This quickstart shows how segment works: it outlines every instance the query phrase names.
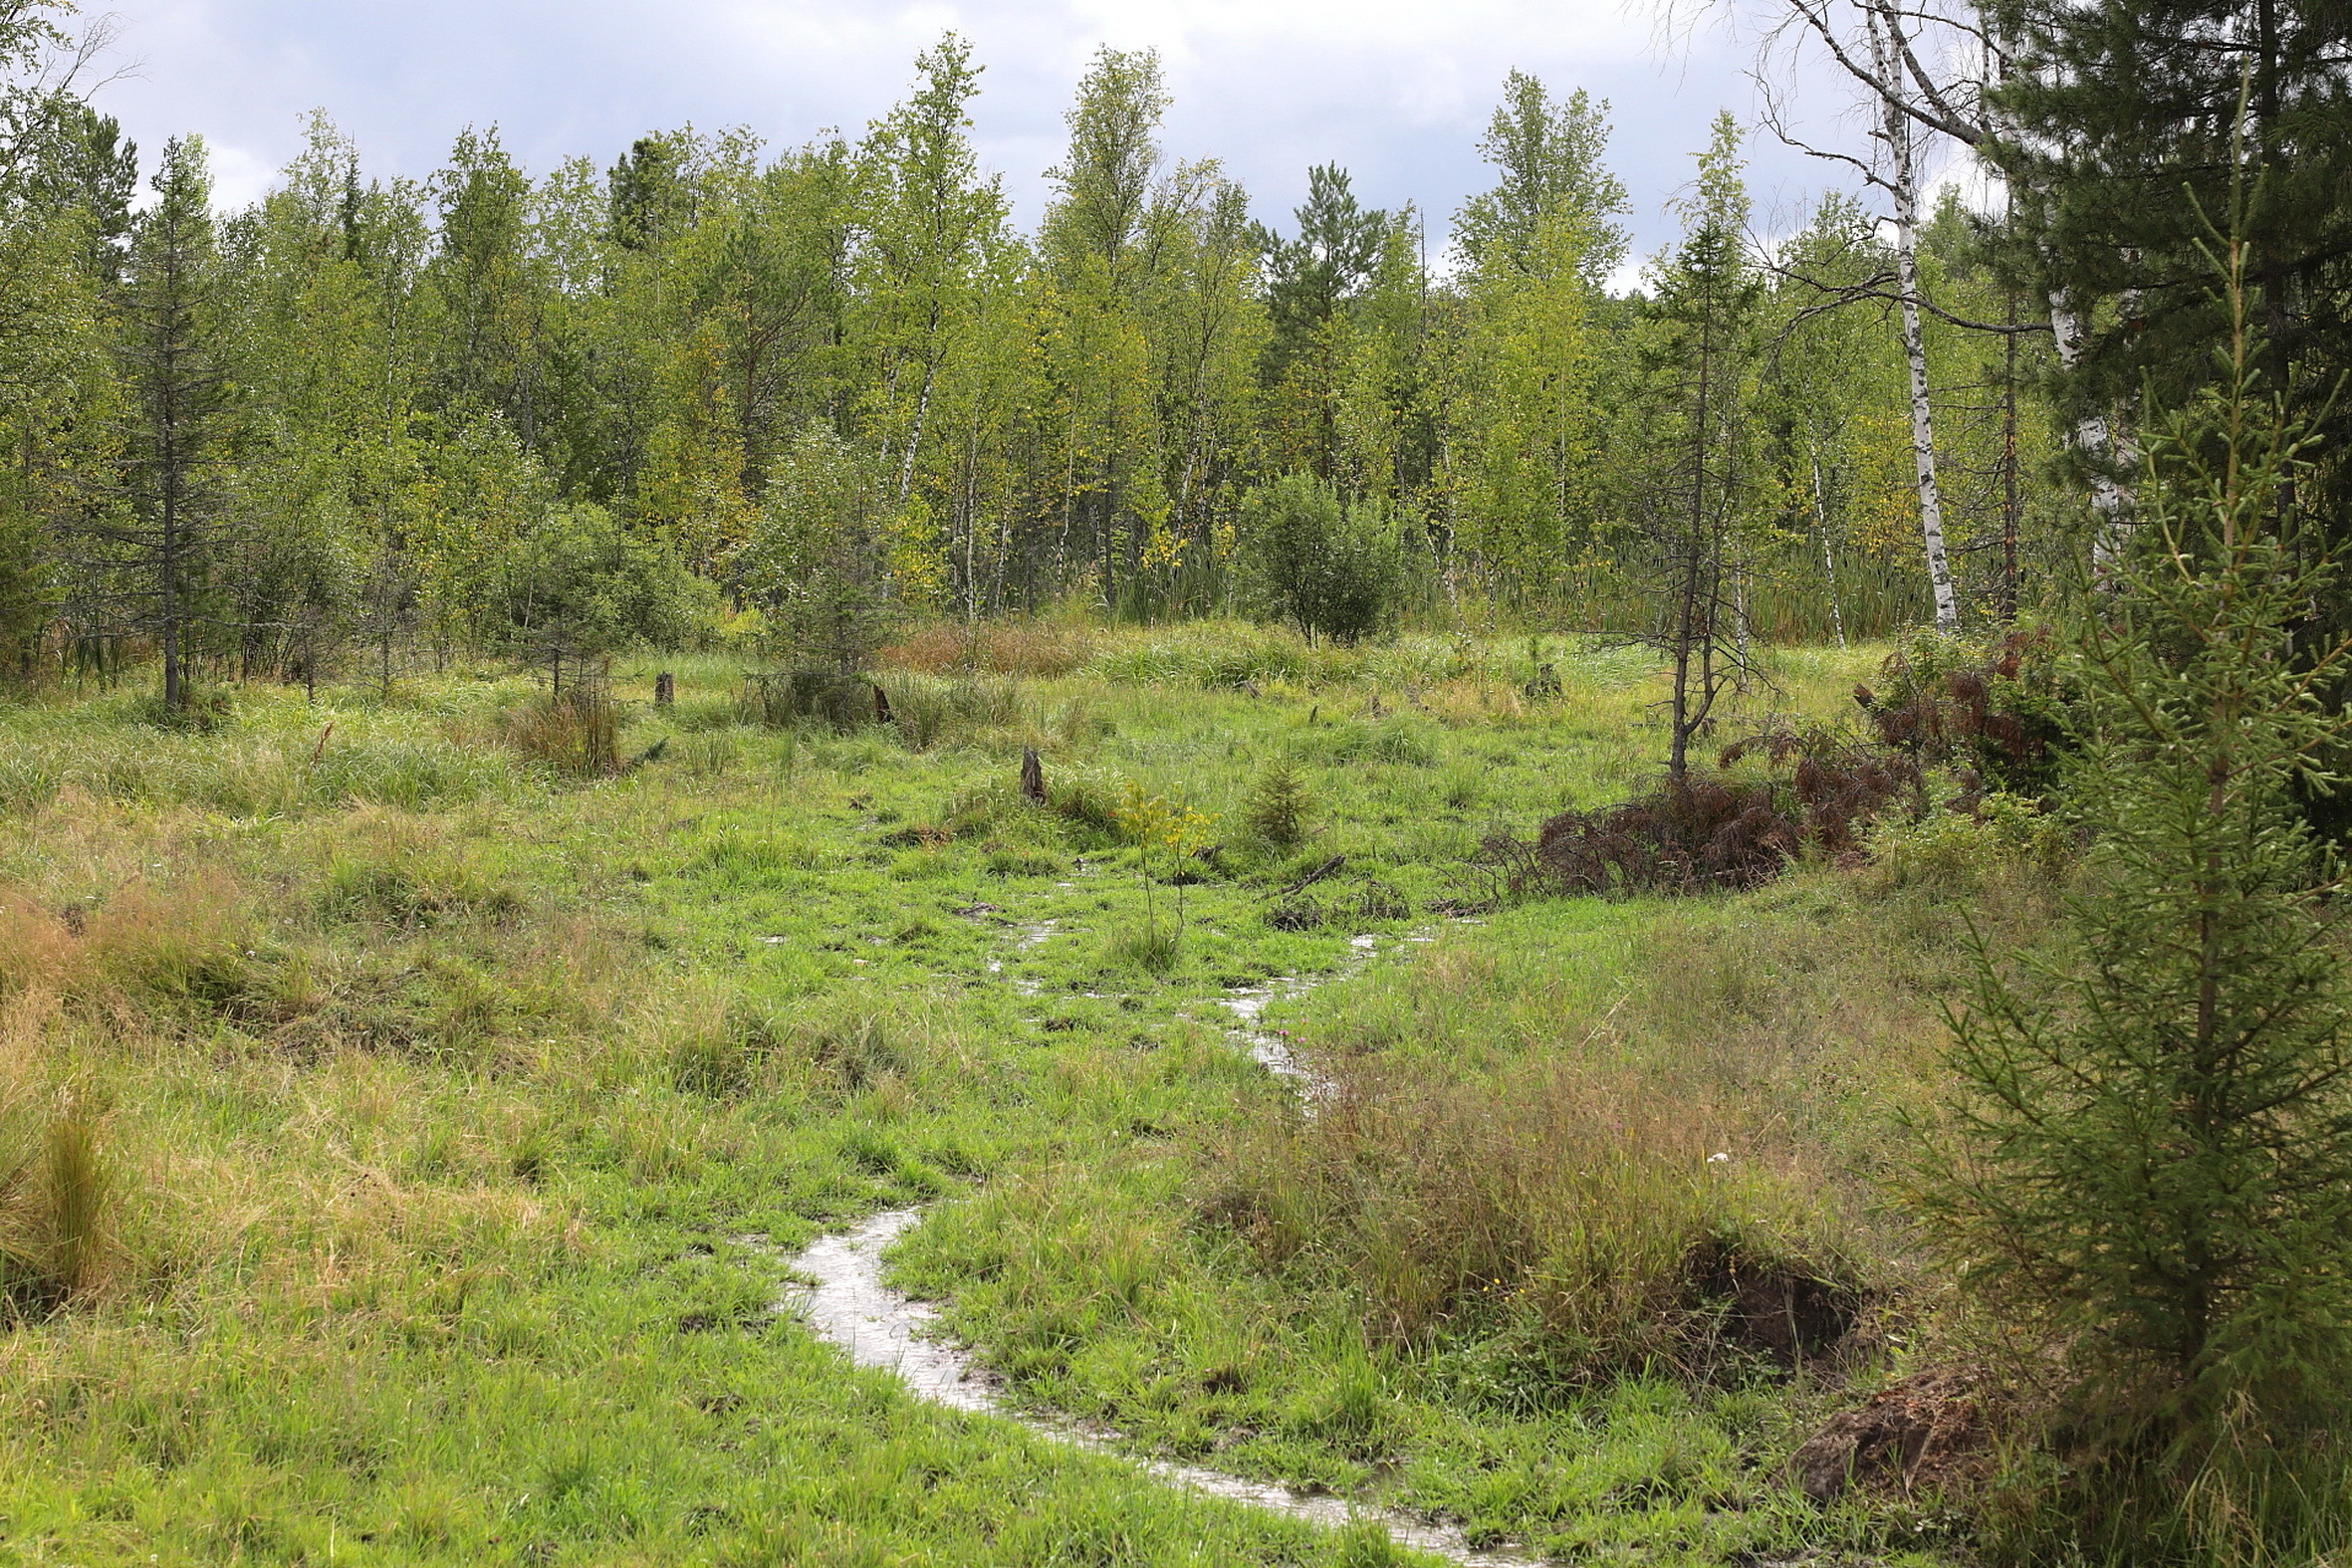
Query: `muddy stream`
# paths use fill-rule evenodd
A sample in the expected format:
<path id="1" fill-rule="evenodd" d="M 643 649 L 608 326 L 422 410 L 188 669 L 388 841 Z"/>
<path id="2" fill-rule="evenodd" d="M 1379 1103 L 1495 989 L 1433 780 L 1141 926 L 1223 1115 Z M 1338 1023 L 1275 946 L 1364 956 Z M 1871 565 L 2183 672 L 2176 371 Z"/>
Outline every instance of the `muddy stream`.
<path id="1" fill-rule="evenodd" d="M 883 1279 L 882 1254 L 893 1241 L 919 1222 L 925 1211 L 913 1207 L 872 1215 L 845 1233 L 823 1236 L 789 1260 L 795 1271 L 816 1283 L 791 1287 L 786 1301 L 818 1336 L 843 1350 L 856 1365 L 891 1371 L 916 1395 L 948 1408 L 1011 1420 L 1058 1443 L 1119 1458 L 1154 1478 L 1203 1494 L 1248 1504 L 1330 1529 L 1366 1521 L 1378 1524 L 1397 1544 L 1461 1563 L 1531 1568 L 1541 1559 L 1506 1550 L 1473 1548 L 1459 1528 L 1326 1493 L 1306 1493 L 1210 1469 L 1127 1454 L 1117 1432 L 1055 1421 L 1013 1409 L 967 1349 L 940 1335 L 936 1309 L 891 1287 Z M 1238 1020 L 1230 1034 L 1259 1064 L 1294 1087 L 1310 1108 L 1327 1085 L 1293 1052 L 1286 1034 L 1259 1026 L 1265 1008 L 1361 968 L 1377 952 L 1376 936 L 1352 937 L 1349 963 L 1321 978 L 1286 976 L 1218 998 Z M 1023 948 L 1045 939 L 1055 923 L 1025 930 Z M 1427 943 L 1434 934 L 1420 930 L 1404 940 Z"/>

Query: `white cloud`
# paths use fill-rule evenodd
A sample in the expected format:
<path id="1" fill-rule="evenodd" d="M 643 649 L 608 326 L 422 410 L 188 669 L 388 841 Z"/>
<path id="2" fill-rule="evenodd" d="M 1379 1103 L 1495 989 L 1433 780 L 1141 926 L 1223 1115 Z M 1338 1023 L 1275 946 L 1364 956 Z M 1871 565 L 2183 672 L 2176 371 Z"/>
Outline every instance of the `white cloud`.
<path id="1" fill-rule="evenodd" d="M 274 184 L 281 164 L 233 144 L 208 140 L 205 148 L 213 179 L 215 205 L 225 208 L 239 208 L 259 200 Z"/>
<path id="2" fill-rule="evenodd" d="M 1683 181 L 1718 107 L 1749 111 L 1748 45 L 1706 31 L 1662 57 L 1648 11 L 1609 0 L 1534 5 L 1514 0 L 683 0 L 658 8 L 626 0 L 418 0 L 367 6 L 301 0 L 119 0 L 124 52 L 145 59 L 143 77 L 113 88 L 104 103 L 148 149 L 176 130 L 201 129 L 216 145 L 223 198 L 248 198 L 300 144 L 302 114 L 323 106 L 356 138 L 371 170 L 420 177 L 433 169 L 462 125 L 498 123 L 507 145 L 538 170 L 574 153 L 608 162 L 635 135 L 659 126 L 747 124 L 776 144 L 795 144 L 829 126 L 854 134 L 906 90 L 915 53 L 950 26 L 970 37 L 987 71 L 977 114 L 982 155 L 1004 174 L 1025 218 L 1035 219 L 1071 91 L 1097 46 L 1159 48 L 1175 101 L 1164 134 L 1173 157 L 1215 156 L 1250 187 L 1261 215 L 1279 218 L 1302 195 L 1309 162 L 1339 161 L 1374 204 L 1420 203 L 1440 239 L 1445 218 L 1489 177 L 1474 148 L 1506 70 L 1530 70 L 1562 92 L 1581 86 L 1614 103 L 1613 162 L 1635 191 L 1637 250 L 1653 249 L 1670 232 L 1660 204 Z M 1759 202 L 1783 188 L 1821 184 L 1819 170 L 1773 147 L 1757 149 Z"/>

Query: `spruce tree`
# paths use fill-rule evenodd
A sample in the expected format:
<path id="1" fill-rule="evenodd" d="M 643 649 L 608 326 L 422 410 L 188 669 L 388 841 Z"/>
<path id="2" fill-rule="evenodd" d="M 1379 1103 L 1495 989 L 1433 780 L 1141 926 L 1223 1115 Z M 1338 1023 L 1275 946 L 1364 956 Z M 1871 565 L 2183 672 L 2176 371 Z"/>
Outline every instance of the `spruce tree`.
<path id="1" fill-rule="evenodd" d="M 210 180 L 202 141 L 192 136 L 169 141 L 151 183 L 156 199 L 134 228 L 122 295 L 119 368 L 128 411 L 122 436 L 121 482 L 116 505 L 99 514 L 90 531 L 119 573 L 111 606 L 117 626 L 153 636 L 161 656 L 161 701 L 167 716 L 186 712 L 190 663 L 198 634 L 211 620 L 215 558 L 225 530 L 226 446 L 231 398 Z"/>
<path id="2" fill-rule="evenodd" d="M 1990 20 L 2008 62 L 1988 151 L 2008 177 L 2013 219 L 1999 235 L 2011 279 L 2029 293 L 2062 303 L 2082 334 L 2053 389 L 2069 412 L 2100 414 L 2152 392 L 2175 408 L 2213 373 L 2214 351 L 2229 336 L 2228 312 L 2216 303 L 2202 257 L 2205 213 L 2221 211 L 2242 169 L 2239 138 L 2263 174 L 2245 210 L 2246 290 L 2263 341 L 2264 371 L 2332 447 L 2352 437 L 2352 406 L 2332 396 L 2352 357 L 2352 188 L 2342 173 L 2352 110 L 2352 7 L 2309 0 L 2150 0 L 2088 6 L 2067 0 L 1999 0 Z M 2344 540 L 2352 471 L 2339 464 L 2307 476 L 2332 492 L 2322 520 L 2335 541 Z"/>
<path id="3" fill-rule="evenodd" d="M 2261 378 L 2241 245 L 2231 246 L 2224 309 L 2231 334 L 2212 386 L 2152 441 L 2138 491 L 2139 540 L 2081 625 L 2073 658 L 2087 717 L 2069 794 L 2091 840 L 2071 915 L 2069 956 L 2016 980 L 1983 961 L 1973 1002 L 1956 1019 L 1960 1092 L 1924 1197 L 1966 1277 L 2013 1320 L 2038 1326 L 2071 1357 L 2081 1490 L 2069 1504 L 2132 1561 L 2160 1548 L 2220 1552 L 2244 1534 L 2307 1531 L 2291 1507 L 2317 1466 L 2325 1476 L 2352 1367 L 2352 1282 L 2341 1256 L 2352 1223 L 2352 993 L 2345 984 L 2331 859 L 2296 810 L 2294 792 L 2345 735 L 2346 719 L 2317 696 L 2345 649 L 2297 665 L 2289 628 L 2337 573 L 2295 552 L 2289 500 L 2309 474 L 2313 444 Z"/>

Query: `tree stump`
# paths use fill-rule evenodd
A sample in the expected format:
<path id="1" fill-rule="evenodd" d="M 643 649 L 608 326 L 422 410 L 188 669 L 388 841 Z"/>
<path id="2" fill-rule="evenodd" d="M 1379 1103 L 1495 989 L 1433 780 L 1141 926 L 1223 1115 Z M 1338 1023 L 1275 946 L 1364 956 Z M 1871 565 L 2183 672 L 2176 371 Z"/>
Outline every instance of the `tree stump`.
<path id="1" fill-rule="evenodd" d="M 1025 746 L 1020 775 L 1020 789 L 1024 798 L 1039 805 L 1047 804 L 1048 794 L 1043 775 L 1041 755 L 1034 746 Z"/>
<path id="2" fill-rule="evenodd" d="M 654 701 L 657 708 L 667 708 L 672 706 L 674 702 L 675 686 L 673 673 L 663 670 L 657 675 L 654 691 Z"/>

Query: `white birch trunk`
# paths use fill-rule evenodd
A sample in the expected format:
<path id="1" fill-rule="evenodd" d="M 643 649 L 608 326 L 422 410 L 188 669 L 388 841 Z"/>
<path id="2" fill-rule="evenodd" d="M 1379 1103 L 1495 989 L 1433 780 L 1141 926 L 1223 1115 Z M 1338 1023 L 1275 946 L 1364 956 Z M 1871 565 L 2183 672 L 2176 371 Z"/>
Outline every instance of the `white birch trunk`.
<path id="1" fill-rule="evenodd" d="M 1833 624 L 1839 648 L 1843 650 L 1849 646 L 1840 603 L 1835 562 L 1826 511 L 1823 476 L 1817 442 L 1810 453 L 1813 505 L 1817 527 L 1820 533 Z"/>
<path id="2" fill-rule="evenodd" d="M 2091 545 L 2093 567 L 2099 578 L 2110 576 L 2128 530 L 2129 493 L 2106 472 L 2106 464 L 2121 456 L 2111 424 L 2104 414 L 2094 411 L 2077 420 L 2071 433 L 2073 446 L 2091 461 L 2090 485 L 2092 506 L 2097 522 Z M 2062 367 L 2071 372 L 2079 362 L 2082 328 L 2070 302 L 2062 292 L 2053 291 L 2048 304 L 2054 345 Z"/>
<path id="3" fill-rule="evenodd" d="M 1946 633 L 1959 630 L 1959 612 L 1949 564 L 1934 442 L 1934 427 L 1920 308 L 1916 248 L 1916 177 L 1911 138 L 1912 122 L 1902 107 L 1902 67 L 1892 34 L 1898 20 L 1883 2 L 1869 12 L 1872 47 L 1881 85 L 1882 121 L 1891 161 L 1890 184 L 1895 212 L 1896 252 L 1903 343 L 1909 373 L 1913 454 L 1924 549 L 1935 598 L 1937 627 Z"/>

